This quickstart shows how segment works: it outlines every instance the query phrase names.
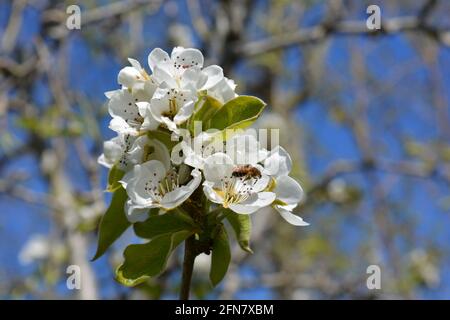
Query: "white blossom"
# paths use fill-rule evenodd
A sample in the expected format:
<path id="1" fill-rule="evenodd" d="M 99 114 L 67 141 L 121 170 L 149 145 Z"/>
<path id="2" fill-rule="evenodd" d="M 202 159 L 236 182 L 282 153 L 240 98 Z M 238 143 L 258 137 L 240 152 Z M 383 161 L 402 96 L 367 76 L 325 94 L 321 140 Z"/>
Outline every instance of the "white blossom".
<path id="1" fill-rule="evenodd" d="M 248 134 L 237 134 L 226 140 L 222 139 L 221 135 L 206 132 L 202 132 L 193 139 L 185 139 L 180 143 L 183 153 L 184 163 L 195 168 L 203 169 L 206 158 L 218 152 L 225 153 L 232 159 L 233 163 L 243 165 L 255 165 L 264 160 L 267 156 L 268 152 L 263 148 L 257 140 L 254 135 Z M 175 158 L 173 154 L 171 158 Z"/>
<path id="2" fill-rule="evenodd" d="M 203 96 L 211 96 L 223 104 L 236 97 L 234 81 L 225 77 L 222 68 L 216 65 L 204 66 L 204 57 L 199 50 L 192 48 L 175 47 L 170 54 L 159 48 L 154 49 L 148 56 L 149 74 L 135 59 L 129 59 L 130 65 L 120 70 L 117 81 L 122 87 L 118 90 L 107 92 L 109 112 L 112 118 L 108 126 L 118 134 L 115 138 L 104 142 L 104 153 L 98 158 L 99 163 L 109 168 L 115 166 L 126 172 L 120 183 L 126 190 L 129 198 L 126 204 L 127 217 L 132 222 L 141 221 L 147 218 L 149 209 L 171 210 L 182 204 L 203 182 L 203 190 L 208 200 L 241 214 L 249 214 L 267 206 L 273 206 L 285 220 L 295 225 L 308 225 L 299 217 L 291 212 L 303 198 L 303 191 L 300 185 L 289 176 L 293 163 L 286 151 L 279 146 L 270 152 L 262 147 L 254 135 L 238 132 L 224 140 L 222 134 L 203 132 L 192 139 L 188 137 L 172 150 L 172 157 L 164 143 L 152 138 L 147 131 L 168 130 L 175 136 L 183 135 L 184 125 L 193 114 L 197 103 Z"/>
<path id="3" fill-rule="evenodd" d="M 200 92 L 207 92 L 212 89 L 223 101 L 222 95 L 228 97 L 231 95 L 220 83 L 225 80 L 222 68 L 216 65 L 213 65 L 203 68 L 204 57 L 198 49 L 177 47 L 173 49 L 170 57 L 166 52 L 158 48 L 153 50 L 149 55 L 148 62 L 150 67 L 153 72 L 152 77 L 159 85 L 154 94 L 151 100 L 145 107 L 158 122 L 164 125 L 170 130 L 176 132 L 179 125 L 185 122 L 193 114 L 195 103 L 198 101 Z"/>
<path id="4" fill-rule="evenodd" d="M 149 128 L 156 128 L 157 124 L 146 111 L 146 109 L 138 102 L 144 102 L 150 99 L 151 95 L 144 90 L 138 90 L 132 93 L 128 88 L 124 88 L 108 93 L 109 100 L 108 107 L 109 112 L 112 118 L 109 125 L 110 129 L 119 133 L 125 134 L 136 135 L 140 134 L 141 127 L 144 123 L 144 117 L 146 117 L 146 126 Z"/>
<path id="5" fill-rule="evenodd" d="M 118 82 L 123 88 L 106 94 L 109 99 L 109 112 L 113 118 L 110 123 L 110 128 L 119 133 L 138 135 L 141 131 L 156 130 L 160 124 L 177 133 L 180 125 L 188 120 L 193 112 L 200 95 L 207 94 L 224 103 L 236 97 L 234 90 L 236 86 L 233 81 L 224 77 L 222 68 L 217 65 L 213 65 L 203 68 L 204 59 L 202 54 L 199 50 L 191 48 L 175 47 L 172 51 L 171 55 L 159 48 L 154 49 L 148 56 L 148 64 L 152 73 L 148 74 L 138 61 L 129 58 L 130 65 L 119 71 Z"/>
<path id="6" fill-rule="evenodd" d="M 270 205 L 275 199 L 275 194 L 272 192 L 265 191 L 270 179 L 267 175 L 261 173 L 263 168 L 259 165 L 246 167 L 253 169 L 256 174 L 246 174 L 239 171 L 243 166 L 236 165 L 230 157 L 223 153 L 215 153 L 206 159 L 204 165 L 204 171 L 205 181 L 203 184 L 203 189 L 209 200 L 215 203 L 220 204 L 225 208 L 228 208 L 237 213 L 244 214 L 250 214 L 255 212 L 261 208 Z"/>
<path id="7" fill-rule="evenodd" d="M 137 60 L 129 58 L 130 66 L 125 67 L 121 69 L 118 75 L 118 83 L 124 87 L 130 89 L 133 93 L 139 91 L 145 91 L 151 96 L 156 89 L 158 84 L 145 70 Z"/>
<path id="8" fill-rule="evenodd" d="M 134 162 L 131 158 L 129 152 L 132 148 L 133 144 L 137 138 L 130 135 L 120 134 L 119 135 L 103 143 L 103 147 L 104 151 L 98 159 L 98 163 L 108 168 L 112 168 L 116 163 L 120 170 L 127 170 Z"/>
<path id="9" fill-rule="evenodd" d="M 147 218 L 148 209 L 155 208 L 160 208 L 166 210 L 171 210 L 177 207 L 190 197 L 190 196 L 200 184 L 201 180 L 201 172 L 197 169 L 192 170 L 191 174 L 192 178 L 188 181 L 184 178 L 176 168 L 170 167 L 170 163 L 164 163 L 158 160 L 151 160 L 139 165 L 134 166 L 133 170 L 126 174 L 121 182 L 127 192 L 129 199 L 126 204 L 127 217 L 131 222 L 142 221 Z"/>
<path id="10" fill-rule="evenodd" d="M 271 176 L 274 181 L 275 187 L 273 191 L 276 195 L 276 200 L 273 206 L 288 223 L 298 226 L 303 226 L 310 225 L 298 216 L 292 213 L 293 210 L 303 198 L 304 194 L 303 190 L 298 182 L 292 178 L 288 176 L 292 168 L 292 161 L 289 155 L 284 148 L 277 146 L 271 151 L 269 155 L 264 161 L 264 171 L 267 175 Z"/>
<path id="11" fill-rule="evenodd" d="M 194 91 L 190 90 L 171 88 L 164 84 L 163 83 L 156 91 L 151 101 L 149 110 L 154 119 L 160 123 L 164 124 L 169 130 L 176 132 L 179 125 L 185 122 L 192 115 L 197 97 Z"/>
<path id="12" fill-rule="evenodd" d="M 150 139 L 145 135 L 139 137 L 135 137 L 130 135 L 120 135 L 104 142 L 104 153 L 98 158 L 98 162 L 102 165 L 108 168 L 112 168 L 113 165 L 117 165 L 118 168 L 124 171 L 130 170 L 134 165 L 142 163 L 151 159 L 156 159 L 161 161 L 168 162 L 170 158 L 167 148 L 160 142 L 154 139 Z"/>

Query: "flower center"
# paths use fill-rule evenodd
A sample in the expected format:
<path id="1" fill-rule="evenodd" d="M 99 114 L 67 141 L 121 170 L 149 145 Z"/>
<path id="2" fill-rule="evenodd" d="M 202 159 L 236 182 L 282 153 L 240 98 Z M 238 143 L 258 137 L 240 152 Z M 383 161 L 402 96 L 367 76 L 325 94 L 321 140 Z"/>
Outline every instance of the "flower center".
<path id="1" fill-rule="evenodd" d="M 240 203 L 248 199 L 249 196 L 254 193 L 254 187 L 256 183 L 257 183 L 261 176 L 259 175 L 251 176 L 253 175 L 238 175 L 234 174 L 235 170 L 231 176 L 226 176 L 221 179 L 221 186 L 218 190 L 214 190 L 223 198 L 223 205 L 226 209 L 230 204 L 235 204 Z"/>
<path id="2" fill-rule="evenodd" d="M 147 191 L 151 198 L 160 203 L 164 195 L 179 188 L 179 176 L 173 167 L 171 170 L 167 171 L 166 175 L 160 180 L 156 180 L 150 179 L 146 182 L 144 190 Z"/>
<path id="3" fill-rule="evenodd" d="M 171 119 L 172 121 L 178 110 L 177 102 L 175 97 L 169 99 L 169 110 L 163 113 L 162 115 Z"/>

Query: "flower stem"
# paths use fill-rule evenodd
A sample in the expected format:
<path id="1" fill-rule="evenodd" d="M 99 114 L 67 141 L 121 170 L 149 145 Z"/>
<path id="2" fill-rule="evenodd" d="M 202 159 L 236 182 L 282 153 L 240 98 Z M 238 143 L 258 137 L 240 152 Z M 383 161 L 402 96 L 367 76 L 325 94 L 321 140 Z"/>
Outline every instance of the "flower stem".
<path id="1" fill-rule="evenodd" d="M 189 300 L 190 287 L 194 264 L 195 259 L 197 255 L 195 247 L 195 235 L 191 235 L 185 242 L 185 248 L 183 265 L 182 276 L 181 286 L 179 300 Z"/>

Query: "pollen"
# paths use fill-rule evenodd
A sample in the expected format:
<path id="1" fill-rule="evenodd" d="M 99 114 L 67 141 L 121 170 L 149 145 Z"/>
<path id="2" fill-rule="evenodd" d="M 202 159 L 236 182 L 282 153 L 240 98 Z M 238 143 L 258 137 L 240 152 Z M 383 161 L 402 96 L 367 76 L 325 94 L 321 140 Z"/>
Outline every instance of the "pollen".
<path id="1" fill-rule="evenodd" d="M 221 179 L 221 187 L 214 190 L 217 194 L 223 198 L 223 205 L 226 209 L 230 205 L 240 203 L 248 199 L 249 196 L 254 193 L 254 186 L 260 178 L 260 176 L 239 176 L 232 175 L 230 176 L 226 176 Z"/>

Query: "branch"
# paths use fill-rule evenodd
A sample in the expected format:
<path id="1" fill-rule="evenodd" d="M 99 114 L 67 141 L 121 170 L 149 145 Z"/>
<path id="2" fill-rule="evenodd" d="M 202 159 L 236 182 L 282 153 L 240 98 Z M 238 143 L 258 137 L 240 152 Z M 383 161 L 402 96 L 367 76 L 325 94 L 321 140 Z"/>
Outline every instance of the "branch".
<path id="1" fill-rule="evenodd" d="M 382 20 L 381 30 L 369 30 L 366 25 L 366 21 L 345 21 L 339 22 L 332 26 L 323 24 L 308 28 L 301 29 L 289 34 L 276 35 L 262 40 L 251 42 L 246 44 L 240 43 L 235 50 L 238 54 L 246 57 L 250 57 L 277 50 L 288 48 L 293 46 L 307 44 L 326 39 L 330 35 L 354 36 L 355 35 L 391 35 L 403 32 L 421 31 L 426 33 L 439 42 L 446 46 L 450 46 L 450 29 L 439 29 L 425 24 L 422 17 L 410 16 L 412 17 L 399 17 Z"/>
<path id="2" fill-rule="evenodd" d="M 393 161 L 371 160 L 360 160 L 358 161 L 338 161 L 336 162 L 328 168 L 323 176 L 308 192 L 309 195 L 313 194 L 321 190 L 328 185 L 329 182 L 342 175 L 352 173 L 358 173 L 370 171 L 377 171 L 383 173 L 403 176 L 424 179 L 429 179 L 435 177 L 439 177 L 446 181 L 450 181 L 450 174 L 448 171 L 449 168 L 444 167 L 440 169 L 436 167 L 432 168 L 423 164 L 409 161 Z"/>
<path id="3" fill-rule="evenodd" d="M 151 5 L 153 10 L 155 10 L 161 5 L 162 1 L 160 0 L 124 0 L 81 12 L 81 21 L 82 27 L 99 23 L 105 20 L 127 15 L 137 10 Z M 70 31 L 65 27 L 65 22 L 67 18 L 65 11 L 58 9 L 52 9 L 45 11 L 42 17 L 43 24 L 56 24 L 51 33 L 55 38 L 62 38 L 68 35 Z"/>
<path id="4" fill-rule="evenodd" d="M 32 190 L 20 185 L 20 183 L 28 179 L 28 177 L 19 172 L 17 172 L 12 174 L 4 179 L 0 179 L 0 195 L 4 194 L 17 199 L 24 202 L 35 205 L 41 205 L 48 206 L 50 202 L 46 194 L 42 193 L 38 193 Z"/>
<path id="5" fill-rule="evenodd" d="M 26 3 L 26 1 L 22 0 L 17 0 L 19 1 L 14 1 L 12 7 L 12 11 L 9 19 L 8 24 L 1 40 L 1 48 L 4 53 L 10 53 L 15 46 L 18 34 L 19 34 L 22 23 L 22 13 Z"/>
<path id="6" fill-rule="evenodd" d="M 192 276 L 193 273 L 194 263 L 196 256 L 195 241 L 195 237 L 191 235 L 185 242 L 185 248 L 182 275 L 180 294 L 180 300 L 188 300 L 189 298 L 190 289 Z"/>
<path id="7" fill-rule="evenodd" d="M 123 1 L 114 3 L 104 6 L 93 9 L 85 13 L 82 18 L 83 25 L 96 23 L 106 19 L 112 18 L 117 16 L 124 15 L 141 8 L 150 5 L 159 6 L 162 1 L 152 0 L 136 0 L 132 1 Z"/>

